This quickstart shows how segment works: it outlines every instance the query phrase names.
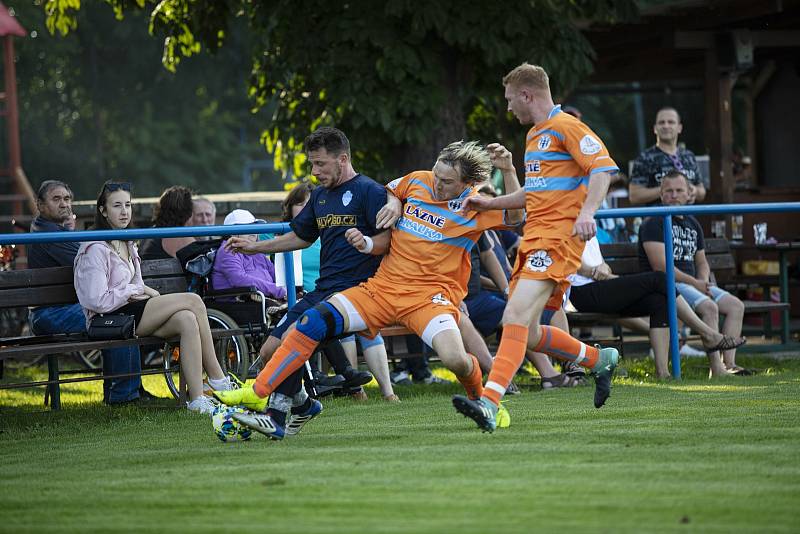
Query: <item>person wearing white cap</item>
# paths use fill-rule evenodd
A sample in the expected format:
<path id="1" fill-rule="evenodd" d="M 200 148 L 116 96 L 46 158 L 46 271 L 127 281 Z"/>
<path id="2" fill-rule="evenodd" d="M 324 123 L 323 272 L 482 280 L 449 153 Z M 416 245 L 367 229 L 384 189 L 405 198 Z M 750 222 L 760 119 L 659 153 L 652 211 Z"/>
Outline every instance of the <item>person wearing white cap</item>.
<path id="1" fill-rule="evenodd" d="M 268 297 L 280 300 L 286 299 L 286 289 L 277 285 L 275 281 L 275 269 L 273 263 L 263 254 L 246 255 L 234 253 L 226 248 L 224 242 L 217 251 L 211 277 L 212 286 L 216 291 L 236 287 L 256 287 Z M 255 218 L 251 212 L 243 209 L 235 209 L 224 218 L 224 225 L 235 225 L 261 223 L 266 222 Z M 257 234 L 238 235 L 241 239 L 253 242 L 257 241 Z"/>

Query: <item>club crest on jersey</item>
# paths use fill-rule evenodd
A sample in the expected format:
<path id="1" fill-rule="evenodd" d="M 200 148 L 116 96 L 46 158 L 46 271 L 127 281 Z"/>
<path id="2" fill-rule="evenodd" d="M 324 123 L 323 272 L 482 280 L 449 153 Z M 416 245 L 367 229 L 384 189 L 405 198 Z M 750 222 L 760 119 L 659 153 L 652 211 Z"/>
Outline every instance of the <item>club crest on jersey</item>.
<path id="1" fill-rule="evenodd" d="M 581 152 L 586 155 L 592 155 L 598 153 L 602 147 L 599 142 L 590 135 L 586 134 L 581 140 L 579 144 Z"/>
<path id="2" fill-rule="evenodd" d="M 451 302 L 440 293 L 438 293 L 431 298 L 431 302 L 434 304 L 443 305 L 451 305 Z"/>
<path id="3" fill-rule="evenodd" d="M 549 266 L 553 264 L 553 260 L 545 250 L 538 250 L 528 255 L 526 262 L 526 269 L 536 272 L 545 272 Z"/>
<path id="4" fill-rule="evenodd" d="M 463 203 L 463 201 L 461 200 L 453 199 L 455 200 L 450 200 L 448 203 L 448 207 L 451 211 L 456 212 L 461 211 Z"/>
<path id="5" fill-rule="evenodd" d="M 352 192 L 348 190 L 343 194 L 342 199 L 342 203 L 344 206 L 348 206 L 351 201 L 353 197 L 353 196 Z"/>
<path id="6" fill-rule="evenodd" d="M 539 150 L 546 150 L 550 147 L 551 143 L 551 137 L 548 135 L 543 135 L 539 138 L 538 142 L 538 146 Z"/>

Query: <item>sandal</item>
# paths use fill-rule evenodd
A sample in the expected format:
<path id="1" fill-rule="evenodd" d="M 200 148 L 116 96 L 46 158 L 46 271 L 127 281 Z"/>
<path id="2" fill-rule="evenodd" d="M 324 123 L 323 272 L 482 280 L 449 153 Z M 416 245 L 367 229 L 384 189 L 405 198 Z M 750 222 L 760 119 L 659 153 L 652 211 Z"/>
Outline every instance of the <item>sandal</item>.
<path id="1" fill-rule="evenodd" d="M 718 344 L 712 347 L 703 347 L 707 353 L 719 351 L 724 351 L 734 349 L 746 343 L 746 337 L 735 338 L 727 335 L 724 335 Z"/>
<path id="2" fill-rule="evenodd" d="M 568 376 L 564 374 L 559 374 L 552 377 L 541 377 L 541 386 L 543 390 L 555 389 L 556 388 L 573 387 L 577 384 Z"/>

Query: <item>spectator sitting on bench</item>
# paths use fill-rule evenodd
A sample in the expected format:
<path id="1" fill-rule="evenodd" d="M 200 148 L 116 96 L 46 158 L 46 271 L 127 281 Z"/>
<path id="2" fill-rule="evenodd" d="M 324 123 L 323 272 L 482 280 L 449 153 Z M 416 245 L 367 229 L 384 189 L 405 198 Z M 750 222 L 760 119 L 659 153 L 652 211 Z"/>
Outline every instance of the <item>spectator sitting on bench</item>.
<path id="1" fill-rule="evenodd" d="M 195 197 L 193 200 L 193 214 L 191 224 L 193 226 L 211 226 L 215 225 L 216 219 L 216 208 L 213 202 L 207 198 L 203 197 Z M 205 241 L 214 239 L 214 236 L 199 236 L 194 239 L 201 241 Z"/>
<path id="2" fill-rule="evenodd" d="M 672 215 L 673 251 L 676 287 L 678 291 L 706 324 L 732 338 L 740 338 L 745 307 L 742 301 L 714 284 L 711 271 L 706 257 L 703 231 L 698 221 L 690 215 L 682 216 Z M 664 271 L 666 265 L 663 240 L 663 219 L 659 217 L 646 218 L 639 230 L 639 260 L 642 270 Z M 661 180 L 661 201 L 666 206 L 683 206 L 689 203 L 689 184 L 685 175 L 674 170 Z M 742 369 L 735 364 L 735 347 L 726 347 L 723 353 L 723 361 L 728 370 L 736 372 Z M 725 314 L 725 319 L 720 328 L 719 314 Z"/>
<path id="3" fill-rule="evenodd" d="M 31 225 L 30 232 L 51 232 L 68 231 L 74 229 L 74 216 L 71 208 L 72 192 L 66 183 L 56 180 L 47 180 L 40 185 L 37 194 L 37 206 L 39 213 Z M 82 333 L 86 331 L 85 318 L 79 303 L 65 305 L 34 308 L 30 314 L 31 329 L 35 335 L 71 333 Z M 30 268 L 43 268 L 65 266 L 72 266 L 79 247 L 79 242 L 66 242 L 62 243 L 32 244 L 28 246 L 28 264 Z M 132 346 L 102 350 L 103 371 L 104 375 L 139 373 L 141 369 L 139 347 Z M 104 402 L 108 404 L 121 404 L 136 401 L 143 397 L 154 397 L 141 388 L 141 380 L 139 376 L 104 381 Z"/>
<path id="4" fill-rule="evenodd" d="M 237 254 L 225 248 L 226 240 L 222 244 L 217 251 L 211 276 L 212 287 L 217 291 L 230 288 L 255 286 L 267 297 L 278 300 L 286 300 L 286 289 L 277 285 L 275 281 L 275 269 L 273 264 L 264 254 Z M 224 218 L 224 225 L 235 225 L 261 223 L 266 222 L 255 218 L 250 211 L 240 209 L 235 209 Z M 257 240 L 257 234 L 241 234 L 239 238 L 253 242 Z"/>
<path id="5" fill-rule="evenodd" d="M 153 218 L 153 226 L 159 228 L 189 226 L 193 225 L 193 203 L 191 190 L 183 186 L 172 186 L 164 191 L 154 209 Z M 146 260 L 177 258 L 177 251 L 196 240 L 193 236 L 185 237 L 157 238 L 143 240 L 141 244 L 141 259 Z"/>
<path id="6" fill-rule="evenodd" d="M 179 293 L 164 295 L 142 283 L 141 263 L 136 246 L 132 241 L 111 240 L 86 242 L 81 244 L 74 262 L 74 282 L 79 301 L 84 310 L 87 327 L 94 315 L 111 313 L 132 315 L 135 319 L 135 332 L 137 336 L 154 336 L 166 339 L 176 336 L 180 336 L 181 371 L 188 383 L 189 395 L 188 410 L 211 415 L 216 405 L 203 392 L 202 372 L 205 367 L 210 387 L 216 390 L 232 390 L 231 380 L 223 374 L 216 356 L 205 305 L 198 295 L 191 293 Z M 128 227 L 131 217 L 131 184 L 108 181 L 104 184 L 98 196 L 95 215 L 95 229 L 121 230 Z"/>
<path id="7" fill-rule="evenodd" d="M 571 286 L 569 299 L 578 312 L 622 314 L 632 317 L 649 316 L 649 336 L 654 355 L 657 377 L 661 379 L 669 378 L 668 360 L 670 336 L 666 297 L 666 274 L 661 271 L 651 271 L 620 277 L 612 273 L 610 267 L 604 262 L 597 239 L 593 238 L 585 244 L 581 267 L 577 274 L 570 277 Z M 743 338 L 724 335 L 701 320 L 682 296 L 677 295 L 676 306 L 678 317 L 700 335 L 708 354 L 712 376 L 723 376 L 728 374 L 719 357 L 718 350 L 736 348 L 745 342 Z"/>

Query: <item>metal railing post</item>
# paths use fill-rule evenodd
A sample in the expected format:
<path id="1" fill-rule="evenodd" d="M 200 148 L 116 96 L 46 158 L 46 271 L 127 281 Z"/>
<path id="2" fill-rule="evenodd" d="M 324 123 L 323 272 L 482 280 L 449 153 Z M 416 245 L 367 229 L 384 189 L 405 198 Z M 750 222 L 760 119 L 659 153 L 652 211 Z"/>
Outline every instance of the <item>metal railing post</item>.
<path id="1" fill-rule="evenodd" d="M 672 215 L 665 215 L 663 218 L 663 231 L 665 262 L 667 310 L 669 320 L 670 340 L 670 355 L 672 366 L 672 376 L 678 381 L 681 377 L 681 367 L 680 358 L 679 335 L 677 325 L 675 274 L 673 247 L 672 224 Z"/>

